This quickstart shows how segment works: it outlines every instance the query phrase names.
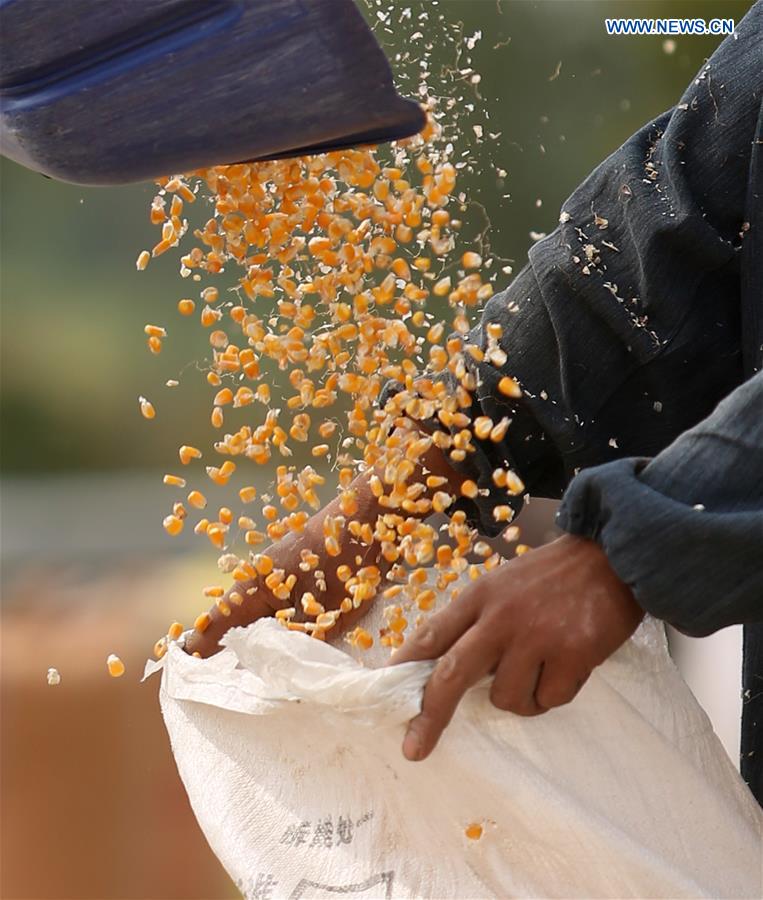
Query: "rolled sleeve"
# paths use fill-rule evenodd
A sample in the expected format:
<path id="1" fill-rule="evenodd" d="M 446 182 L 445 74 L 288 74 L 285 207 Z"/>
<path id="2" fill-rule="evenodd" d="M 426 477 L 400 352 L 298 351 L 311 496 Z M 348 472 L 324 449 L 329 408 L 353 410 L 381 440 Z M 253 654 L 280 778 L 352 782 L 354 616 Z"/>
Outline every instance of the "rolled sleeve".
<path id="1" fill-rule="evenodd" d="M 757 374 L 726 398 L 711 416 L 681 436 L 653 459 L 624 459 L 582 471 L 566 490 L 558 515 L 558 524 L 567 532 L 599 541 L 618 576 L 629 585 L 644 609 L 690 635 L 703 636 L 732 624 L 750 624 L 763 621 L 763 373 Z"/>

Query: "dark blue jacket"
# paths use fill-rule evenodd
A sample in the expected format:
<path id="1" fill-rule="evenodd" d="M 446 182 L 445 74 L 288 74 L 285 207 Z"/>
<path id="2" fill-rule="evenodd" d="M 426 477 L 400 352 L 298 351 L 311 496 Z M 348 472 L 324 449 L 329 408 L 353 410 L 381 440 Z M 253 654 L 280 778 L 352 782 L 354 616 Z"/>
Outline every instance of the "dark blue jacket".
<path id="1" fill-rule="evenodd" d="M 563 498 L 557 521 L 564 530 L 598 540 L 619 576 L 630 585 L 644 609 L 691 635 L 705 635 L 734 623 L 745 623 L 742 771 L 756 797 L 763 803 L 763 260 L 763 0 L 758 1 L 693 80 L 677 105 L 638 132 L 593 172 L 563 206 L 559 227 L 530 250 L 529 263 L 506 290 L 491 299 L 469 341 L 485 346 L 485 326 L 499 322 L 507 361 L 502 370 L 487 362 L 472 363 L 477 379 L 472 414 L 513 418 L 503 444 L 481 441 L 463 466 L 487 493 L 476 501 L 458 501 L 483 533 L 497 533 L 492 507 L 508 502 L 490 477 L 497 466 L 511 465 L 522 477 L 531 495 Z M 496 388 L 503 374 L 516 376 L 525 391 L 521 401 L 507 401 Z"/>

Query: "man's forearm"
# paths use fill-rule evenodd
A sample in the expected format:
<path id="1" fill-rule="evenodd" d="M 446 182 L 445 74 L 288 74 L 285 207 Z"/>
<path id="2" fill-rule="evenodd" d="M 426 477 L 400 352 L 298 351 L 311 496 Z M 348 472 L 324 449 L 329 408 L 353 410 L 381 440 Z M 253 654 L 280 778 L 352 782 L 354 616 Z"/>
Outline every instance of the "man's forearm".
<path id="1" fill-rule="evenodd" d="M 339 609 L 347 598 L 346 575 L 367 567 L 376 567 L 381 581 L 394 563 L 374 534 L 378 516 L 387 513 L 400 513 L 399 509 L 385 505 L 384 497 L 378 497 L 380 484 L 387 494 L 393 486 L 384 482 L 385 474 L 383 468 L 367 470 L 355 478 L 349 488 L 355 508 L 351 515 L 344 513 L 340 496 L 334 499 L 309 519 L 302 532 L 289 534 L 261 554 L 273 561 L 273 568 L 283 570 L 285 580 L 291 576 L 295 579 L 287 597 L 279 599 L 266 585 L 264 576 L 234 583 L 220 604 L 216 604 L 208 610 L 209 621 L 203 631 L 195 629 L 186 642 L 186 651 L 205 657 L 219 651 L 219 640 L 229 628 L 247 625 L 259 618 L 272 615 L 278 610 L 295 607 L 294 621 L 304 621 L 306 617 L 300 599 L 308 591 L 326 611 Z M 421 497 L 425 502 L 418 512 L 411 510 L 402 515 L 423 518 L 430 512 L 425 503 L 439 490 L 456 494 L 462 480 L 436 445 L 432 444 L 418 459 L 407 483 L 423 485 Z M 345 609 L 341 621 L 341 628 L 351 627 L 363 612 Z M 366 533 L 361 535 L 350 533 L 348 520 L 354 521 Z"/>

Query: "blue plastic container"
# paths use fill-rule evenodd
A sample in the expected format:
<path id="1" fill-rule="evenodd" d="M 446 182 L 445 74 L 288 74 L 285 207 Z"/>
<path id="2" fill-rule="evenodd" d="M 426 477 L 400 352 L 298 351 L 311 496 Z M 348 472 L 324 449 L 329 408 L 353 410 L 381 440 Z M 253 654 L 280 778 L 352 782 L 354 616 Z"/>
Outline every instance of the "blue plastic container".
<path id="1" fill-rule="evenodd" d="M 83 184 L 121 184 L 235 161 L 292 156 L 352 145 L 390 140 L 413 134 L 423 127 L 425 117 L 417 104 L 399 97 L 394 88 L 388 61 L 352 0 L 0 0 L 0 152 L 25 166 L 60 180 Z"/>

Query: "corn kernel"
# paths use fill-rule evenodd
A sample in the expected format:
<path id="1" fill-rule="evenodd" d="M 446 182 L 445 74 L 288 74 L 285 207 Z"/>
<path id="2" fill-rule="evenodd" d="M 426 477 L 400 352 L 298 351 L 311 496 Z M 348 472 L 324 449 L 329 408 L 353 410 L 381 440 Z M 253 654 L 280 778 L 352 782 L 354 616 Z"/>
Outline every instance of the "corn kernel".
<path id="1" fill-rule="evenodd" d="M 110 654 L 107 658 L 106 663 L 108 672 L 111 677 L 117 678 L 122 676 L 125 671 L 125 666 L 121 659 L 116 654 Z"/>
<path id="2" fill-rule="evenodd" d="M 207 629 L 211 622 L 211 618 L 208 612 L 204 612 L 197 617 L 194 622 L 194 629 L 199 632 L 202 633 Z"/>
<path id="3" fill-rule="evenodd" d="M 155 410 L 153 405 L 145 397 L 139 397 L 139 403 L 140 411 L 144 418 L 151 420 L 155 418 Z"/>
<path id="4" fill-rule="evenodd" d="M 167 515 L 163 521 L 163 527 L 168 534 L 172 536 L 176 536 L 182 532 L 183 528 L 183 519 L 175 515 Z"/>

